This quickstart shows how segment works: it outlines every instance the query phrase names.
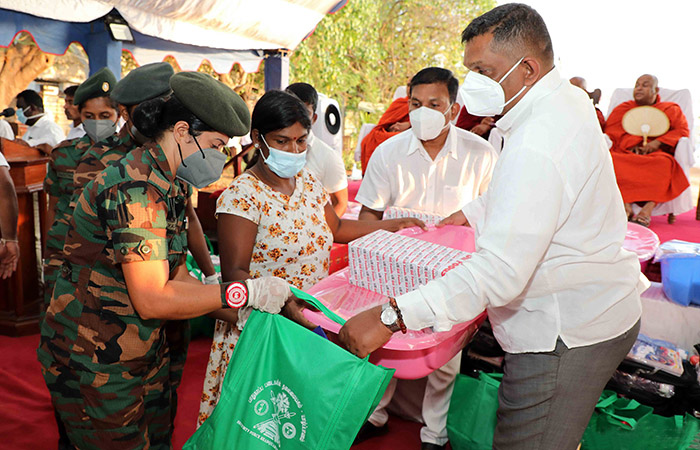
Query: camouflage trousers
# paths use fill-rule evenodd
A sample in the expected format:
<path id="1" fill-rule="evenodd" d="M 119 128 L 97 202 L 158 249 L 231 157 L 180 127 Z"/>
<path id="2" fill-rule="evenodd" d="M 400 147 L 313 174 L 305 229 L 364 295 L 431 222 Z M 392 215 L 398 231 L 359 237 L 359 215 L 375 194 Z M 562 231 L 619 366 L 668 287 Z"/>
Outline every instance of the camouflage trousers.
<path id="1" fill-rule="evenodd" d="M 42 319 L 50 303 L 57 278 L 61 271 L 61 265 L 53 263 L 49 260 L 45 259 L 43 264 L 44 278 L 44 307 L 41 312 L 41 319 Z"/>
<path id="2" fill-rule="evenodd" d="M 174 414 L 171 396 L 173 391 L 171 387 L 170 360 L 166 354 L 158 363 L 148 367 L 141 376 L 134 376 L 132 372 L 125 372 L 120 365 L 109 365 L 86 367 L 87 370 L 77 370 L 58 363 L 42 369 L 44 378 L 52 398 L 52 402 L 62 421 L 72 444 L 78 449 L 126 450 L 131 449 L 170 449 Z"/>

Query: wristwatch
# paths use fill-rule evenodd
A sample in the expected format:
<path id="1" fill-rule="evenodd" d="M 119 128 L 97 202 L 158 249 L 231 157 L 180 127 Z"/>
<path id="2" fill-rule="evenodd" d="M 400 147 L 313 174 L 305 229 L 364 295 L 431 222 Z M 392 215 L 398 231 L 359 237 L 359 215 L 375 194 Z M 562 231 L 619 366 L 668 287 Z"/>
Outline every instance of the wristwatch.
<path id="1" fill-rule="evenodd" d="M 406 327 L 403 321 L 402 315 L 394 298 L 390 298 L 390 301 L 382 306 L 380 318 L 381 322 L 393 333 L 400 331 L 405 334 L 407 331 Z"/>
<path id="2" fill-rule="evenodd" d="M 392 333 L 400 330 L 400 326 L 398 324 L 398 314 L 394 309 L 389 303 L 385 303 L 382 307 L 380 319 L 381 321 Z"/>

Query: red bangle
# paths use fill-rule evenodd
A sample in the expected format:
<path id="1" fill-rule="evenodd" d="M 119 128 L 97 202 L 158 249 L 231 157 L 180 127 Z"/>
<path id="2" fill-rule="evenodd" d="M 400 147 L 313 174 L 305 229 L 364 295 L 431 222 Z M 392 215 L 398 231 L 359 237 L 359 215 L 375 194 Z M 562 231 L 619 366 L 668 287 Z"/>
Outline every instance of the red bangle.
<path id="1" fill-rule="evenodd" d="M 397 324 L 398 324 L 400 328 L 402 333 L 405 334 L 407 333 L 407 328 L 403 319 L 402 314 L 399 308 L 395 299 L 395 298 L 391 297 L 390 296 L 389 301 L 390 306 L 394 309 L 397 314 Z"/>

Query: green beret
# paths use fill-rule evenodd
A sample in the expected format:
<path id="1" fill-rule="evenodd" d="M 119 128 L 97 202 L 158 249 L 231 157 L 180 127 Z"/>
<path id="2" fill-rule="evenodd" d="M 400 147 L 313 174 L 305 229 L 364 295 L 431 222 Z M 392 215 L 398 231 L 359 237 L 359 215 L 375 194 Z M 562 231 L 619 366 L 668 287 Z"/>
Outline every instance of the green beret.
<path id="1" fill-rule="evenodd" d="M 78 105 L 90 99 L 98 97 L 108 96 L 117 83 L 116 78 L 110 69 L 106 67 L 104 67 L 90 77 L 78 87 L 75 92 L 73 104 Z"/>
<path id="2" fill-rule="evenodd" d="M 241 97 L 226 85 L 207 74 L 199 72 L 181 72 L 172 76 L 170 80 L 170 86 L 175 97 L 200 120 L 214 129 L 230 137 L 245 135 L 250 130 L 251 118 L 246 104 Z"/>
<path id="3" fill-rule="evenodd" d="M 139 104 L 147 100 L 161 96 L 170 92 L 169 80 L 174 73 L 172 66 L 166 62 L 162 62 L 143 65 L 133 70 L 118 82 L 111 94 L 111 98 L 118 103 L 124 105 L 129 106 Z"/>

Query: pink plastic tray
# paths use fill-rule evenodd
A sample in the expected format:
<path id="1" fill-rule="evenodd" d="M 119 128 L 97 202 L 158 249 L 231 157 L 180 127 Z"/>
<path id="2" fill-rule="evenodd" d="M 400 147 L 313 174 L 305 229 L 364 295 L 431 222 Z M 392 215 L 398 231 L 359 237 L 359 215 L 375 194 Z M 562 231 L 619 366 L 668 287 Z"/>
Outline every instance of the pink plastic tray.
<path id="1" fill-rule="evenodd" d="M 409 331 L 405 335 L 397 332 L 386 345 L 372 354 L 370 360 L 376 364 L 396 369 L 396 378 L 413 379 L 425 376 L 442 366 L 458 353 L 475 332 L 486 316 L 485 312 L 474 320 L 454 326 L 450 331 L 437 333 L 429 329 L 418 331 Z M 347 319 L 365 310 L 388 301 L 387 297 L 353 285 L 349 284 L 349 269 L 346 268 L 331 275 L 308 290 L 313 295 L 341 317 Z M 467 251 L 474 251 L 474 234 L 471 228 L 447 226 L 441 229 L 431 228 L 426 233 L 417 228 L 402 229 L 401 234 Z M 341 326 L 325 317 L 322 313 L 305 310 L 305 314 L 310 320 L 331 333 L 337 334 Z M 335 341 L 337 336 L 328 336 Z"/>

